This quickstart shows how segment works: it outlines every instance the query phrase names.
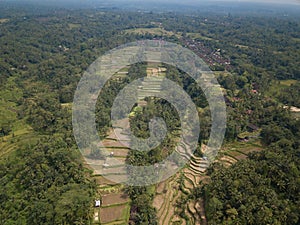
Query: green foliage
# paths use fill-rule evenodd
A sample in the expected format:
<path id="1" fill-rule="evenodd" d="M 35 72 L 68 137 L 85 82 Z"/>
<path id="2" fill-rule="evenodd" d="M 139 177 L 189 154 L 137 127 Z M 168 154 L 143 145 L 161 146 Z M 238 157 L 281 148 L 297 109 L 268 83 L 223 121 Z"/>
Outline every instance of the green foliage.
<path id="1" fill-rule="evenodd" d="M 231 74 L 219 77 L 220 84 L 226 89 L 228 103 L 228 126 L 226 134 L 226 141 L 235 140 L 238 135 L 246 131 L 249 124 L 254 124 L 262 128 L 261 137 L 264 145 L 270 145 L 271 150 L 252 156 L 250 160 L 239 163 L 224 172 L 220 169 L 213 172 L 212 183 L 205 188 L 208 217 L 212 224 L 296 224 L 299 220 L 298 208 L 299 202 L 299 154 L 295 149 L 299 148 L 299 122 L 295 121 L 291 122 L 283 109 L 273 100 L 274 96 L 282 103 L 299 107 L 299 83 L 279 90 L 268 99 L 264 96 L 272 79 L 300 79 L 299 56 L 299 20 L 248 16 L 192 15 L 164 13 L 157 14 L 153 13 L 103 10 L 69 10 L 45 9 L 41 11 L 27 6 L 22 9 L 13 10 L 0 5 L 0 16 L 9 18 L 9 22 L 1 23 L 0 36 L 0 136 L 5 136 L 30 130 L 30 126 L 36 132 L 29 135 L 19 136 L 10 140 L 16 143 L 13 148 L 23 143 L 30 143 L 9 156 L 4 157 L 0 163 L 0 223 L 5 225 L 12 224 L 88 224 L 90 217 L 90 205 L 95 187 L 86 181 L 83 168 L 73 147 L 75 143 L 72 134 L 72 130 L 70 106 L 77 83 L 85 70 L 97 57 L 113 47 L 139 39 L 161 38 L 179 43 L 192 36 L 213 52 L 220 48 L 220 55 L 231 59 L 231 68 L 216 64 L 211 67 L 215 70 L 230 69 Z M 148 153 L 133 151 L 128 155 L 127 161 L 134 165 L 155 163 L 160 161 L 171 153 L 174 148 L 180 122 L 175 110 L 165 101 L 156 99 L 147 100 L 148 105 L 135 111 L 134 115 L 131 119 L 132 130 L 138 137 L 149 137 L 148 121 L 154 116 L 163 117 L 167 124 L 169 133 L 162 144 Z M 141 63 L 128 67 L 129 76 L 111 80 L 104 88 L 96 106 L 96 118 L 99 134 L 105 136 L 110 126 L 110 109 L 117 94 L 127 84 L 136 79 L 146 75 L 146 64 Z M 187 75 L 170 66 L 165 65 L 167 69 L 166 76 L 184 88 L 199 108 L 201 127 L 200 142 L 208 140 L 211 123 L 208 106 L 203 93 Z M 137 224 L 157 224 L 155 211 L 152 205 L 153 193 L 146 188 L 133 188 L 128 191 L 133 201 L 131 212 L 132 220 Z M 42 139 L 36 146 L 32 135 L 48 135 L 52 138 Z M 102 158 L 94 147 L 92 155 Z M 250 93 L 256 89 L 259 94 Z M 27 140 L 18 141 L 19 137 Z M 197 154 L 202 155 L 198 148 Z M 66 102 L 68 107 L 62 106 Z"/>
<path id="2" fill-rule="evenodd" d="M 299 204 L 299 183 L 298 179 L 300 171 L 299 164 L 299 157 L 295 157 L 296 152 L 287 156 L 285 152 L 279 151 L 273 152 L 270 150 L 252 156 L 249 160 L 239 162 L 226 170 L 222 169 L 214 172 L 212 176 L 212 183 L 205 187 L 206 211 L 210 224 L 298 224 L 300 216 L 297 208 Z"/>
<path id="3" fill-rule="evenodd" d="M 300 82 L 296 82 L 298 83 L 293 84 L 288 87 L 285 87 L 281 92 L 277 93 L 277 96 L 280 101 L 285 104 L 290 106 L 294 106 L 300 108 Z"/>
<path id="4" fill-rule="evenodd" d="M 1 125 L 0 130 L 0 136 L 6 136 L 7 135 L 12 131 L 11 126 L 10 124 L 6 123 L 5 123 Z"/>
<path id="5" fill-rule="evenodd" d="M 210 224 L 265 224 L 299 224 L 300 218 L 298 207 L 300 203 L 300 185 L 299 181 L 300 169 L 299 146 L 300 130 L 299 121 L 295 121 L 287 118 L 282 114 L 278 119 L 269 125 L 264 127 L 261 133 L 262 140 L 269 148 L 261 152 L 254 153 L 250 155 L 249 159 L 238 162 L 227 169 L 221 168 L 216 168 L 211 176 L 212 182 L 204 187 L 206 205 L 206 213 Z"/>
<path id="6" fill-rule="evenodd" d="M 29 145 L 17 150 L 15 154 L 0 163 L 1 196 L 0 217 L 1 224 L 77 224 L 78 222 L 85 223 L 90 220 L 90 205 L 92 201 L 93 192 L 93 188 L 92 184 L 86 181 L 82 166 L 78 161 L 78 154 L 74 148 L 70 148 L 59 138 L 46 138 L 41 140 L 35 147 Z"/>
<path id="7" fill-rule="evenodd" d="M 101 136 L 105 136 L 108 130 L 111 125 L 111 120 L 110 116 L 111 114 L 111 109 L 113 105 L 115 99 L 120 91 L 128 84 L 136 79 L 141 78 L 146 76 L 146 68 L 144 63 L 138 63 L 129 67 L 128 72 L 128 76 L 122 77 L 118 79 L 112 78 L 103 88 L 97 101 L 96 108 L 96 121 L 98 130 Z M 132 95 L 134 93 L 127 93 Z"/>
<path id="8" fill-rule="evenodd" d="M 145 224 L 154 225 L 158 225 L 157 221 L 156 212 L 155 208 L 152 206 L 153 196 L 153 191 L 151 191 L 151 187 L 127 187 L 127 192 L 132 200 L 131 212 L 131 216 L 130 220 L 135 224 L 138 225 L 147 225 Z"/>

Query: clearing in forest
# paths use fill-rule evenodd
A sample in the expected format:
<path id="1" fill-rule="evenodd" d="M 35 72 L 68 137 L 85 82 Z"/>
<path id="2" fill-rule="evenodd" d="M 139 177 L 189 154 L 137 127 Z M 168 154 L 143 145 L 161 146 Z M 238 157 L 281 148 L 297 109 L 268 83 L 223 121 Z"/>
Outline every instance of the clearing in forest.
<path id="1" fill-rule="evenodd" d="M 5 18 L 1 19 L 0 20 L 0 24 L 5 23 L 9 21 L 9 19 Z"/>

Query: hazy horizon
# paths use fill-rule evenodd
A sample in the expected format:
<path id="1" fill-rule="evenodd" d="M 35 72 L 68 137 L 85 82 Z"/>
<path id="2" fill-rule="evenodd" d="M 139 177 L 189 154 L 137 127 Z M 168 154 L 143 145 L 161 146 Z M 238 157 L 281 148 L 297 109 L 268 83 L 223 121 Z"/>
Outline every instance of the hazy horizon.
<path id="1" fill-rule="evenodd" d="M 189 4 L 193 4 L 210 3 L 216 3 L 220 2 L 221 3 L 226 2 L 231 3 L 229 2 L 233 2 L 244 3 L 242 2 L 249 3 L 271 3 L 284 4 L 282 5 L 289 4 L 300 4 L 300 0 L 287 0 L 284 2 L 281 0 L 187 0 L 183 2 L 184 1 L 178 0 L 119 0 L 117 1 L 124 2 L 146 2 L 165 3 L 174 3 Z M 105 2 L 102 0 L 92 0 L 90 1 L 99 2 Z M 79 0 L 73 0 L 76 1 L 81 1 Z"/>
<path id="2" fill-rule="evenodd" d="M 191 5 L 193 4 L 197 5 L 202 3 L 212 3 L 216 4 L 221 3 L 264 3 L 262 4 L 268 3 L 272 4 L 273 3 L 284 5 L 291 4 L 295 5 L 300 5 L 300 0 L 287 0 L 283 2 L 282 0 L 188 0 L 184 1 L 178 0 L 0 0 L 0 2 L 31 2 L 52 3 L 64 3 L 73 2 L 85 4 L 86 3 L 110 3 L 117 2 L 128 3 L 132 2 L 147 3 L 160 3 L 167 4 L 165 3 L 176 4 Z"/>
<path id="3" fill-rule="evenodd" d="M 201 12 L 230 13 L 262 13 L 266 15 L 286 15 L 290 14 L 296 16 L 300 16 L 300 0 L 288 0 L 284 3 L 279 0 L 266 0 L 262 1 L 256 0 L 190 0 L 183 1 L 179 0 L 160 0 L 162 1 L 154 0 L 109 0 L 111 1 L 103 0 L 0 0 L 0 3 L 12 4 L 21 6 L 31 4 L 35 7 L 38 6 L 71 9 L 91 9 L 112 8 L 116 8 L 130 10 L 152 11 L 159 12 L 174 11 L 187 13 L 188 12 L 203 11 Z"/>

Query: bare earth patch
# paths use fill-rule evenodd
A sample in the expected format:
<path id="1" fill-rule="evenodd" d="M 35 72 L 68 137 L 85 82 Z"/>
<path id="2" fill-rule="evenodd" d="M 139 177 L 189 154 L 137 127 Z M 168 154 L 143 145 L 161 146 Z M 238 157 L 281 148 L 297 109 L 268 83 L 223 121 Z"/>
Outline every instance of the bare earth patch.
<path id="1" fill-rule="evenodd" d="M 120 205 L 122 206 L 118 206 L 106 208 L 101 208 L 100 211 L 100 219 L 101 223 L 107 223 L 123 219 L 123 213 L 126 209 L 127 206 L 125 205 Z"/>
<path id="2" fill-rule="evenodd" d="M 0 19 L 0 24 L 5 23 L 9 21 L 9 19 Z"/>
<path id="3" fill-rule="evenodd" d="M 300 112 L 300 108 L 294 107 L 292 106 L 290 109 L 291 112 Z"/>
<path id="4" fill-rule="evenodd" d="M 185 177 L 186 177 L 191 180 L 194 184 L 196 186 L 195 176 L 190 173 L 189 172 L 188 170 L 184 170 L 184 173 Z"/>
<path id="5" fill-rule="evenodd" d="M 111 185 L 116 184 L 116 183 L 105 178 L 101 176 L 96 176 L 94 177 L 95 179 L 97 184 L 104 185 Z"/>
<path id="6" fill-rule="evenodd" d="M 164 191 L 166 186 L 166 182 L 165 181 L 160 183 L 157 185 L 156 191 L 158 194 L 162 194 Z"/>
<path id="7" fill-rule="evenodd" d="M 119 193 L 115 194 L 109 194 L 102 197 L 102 205 L 105 206 L 120 204 L 127 203 L 129 201 L 129 197 L 123 193 Z"/>
<path id="8" fill-rule="evenodd" d="M 172 202 L 170 202 L 169 210 L 168 211 L 165 218 L 165 224 L 169 224 L 169 223 L 174 215 L 175 215 L 176 206 L 176 202 L 179 198 L 179 194 L 177 192 L 177 194 L 173 199 L 173 195 L 172 198 Z"/>
<path id="9" fill-rule="evenodd" d="M 185 189 L 186 188 L 190 190 L 193 190 L 194 186 L 195 185 L 191 184 L 189 180 L 185 179 L 184 182 Z"/>
<path id="10" fill-rule="evenodd" d="M 159 195 L 155 195 L 153 202 L 153 206 L 159 211 L 161 208 L 164 202 L 164 195 L 160 194 Z"/>
<path id="11" fill-rule="evenodd" d="M 122 143 L 121 142 L 109 139 L 106 139 L 102 141 L 102 143 L 105 147 L 110 148 L 126 148 L 124 149 L 129 148 Z"/>
<path id="12" fill-rule="evenodd" d="M 233 164 L 236 163 L 237 160 L 236 160 L 233 158 L 229 156 L 223 156 L 220 160 L 229 162 Z"/>

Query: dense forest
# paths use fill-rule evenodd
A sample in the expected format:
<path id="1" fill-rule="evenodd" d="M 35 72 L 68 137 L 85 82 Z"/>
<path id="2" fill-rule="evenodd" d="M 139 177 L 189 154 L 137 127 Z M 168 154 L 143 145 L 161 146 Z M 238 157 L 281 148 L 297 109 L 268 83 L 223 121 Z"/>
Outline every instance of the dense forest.
<path id="1" fill-rule="evenodd" d="M 261 132 L 262 141 L 266 147 L 264 151 L 250 154 L 248 159 L 239 162 L 226 170 L 220 165 L 214 165 L 210 171 L 211 183 L 205 186 L 199 193 L 203 192 L 206 202 L 207 216 L 211 224 L 298 224 L 300 216 L 299 213 L 300 189 L 299 177 L 300 173 L 299 162 L 300 151 L 299 146 L 299 141 L 300 127 L 299 120 L 295 121 L 290 118 L 286 113 L 279 113 L 269 124 L 264 126 Z"/>
<path id="2" fill-rule="evenodd" d="M 97 194 L 97 185 L 91 170 L 87 167 L 78 150 L 72 131 L 72 101 L 78 83 L 84 72 L 92 62 L 107 51 L 122 44 L 145 39 L 165 40 L 185 46 L 201 56 L 215 73 L 223 90 L 227 107 L 228 120 L 224 143 L 235 143 L 239 140 L 245 141 L 253 130 L 259 130 L 257 138 L 263 147 L 262 151 L 249 153 L 246 158 L 229 167 L 217 162 L 213 163 L 208 170 L 209 182 L 199 185 L 188 198 L 204 198 L 208 224 L 299 224 L 300 186 L 300 124 L 299 117 L 290 111 L 291 107 L 300 107 L 300 23 L 297 18 L 227 13 L 198 13 L 194 11 L 190 14 L 171 12 L 135 11 L 112 8 L 73 10 L 25 5 L 21 7 L 0 2 L 0 225 L 23 224 L 93 224 L 93 200 Z M 138 109 L 130 120 L 132 132 L 138 137 L 147 138 L 149 134 L 148 122 L 152 117 L 161 116 L 167 124 L 168 134 L 160 146 L 148 152 L 130 151 L 126 159 L 127 163 L 133 165 L 145 165 L 157 163 L 172 153 L 179 133 L 180 121 L 175 109 L 164 99 L 146 98 L 147 105 Z M 118 80 L 112 80 L 104 88 L 97 102 L 96 115 L 99 136 L 104 138 L 111 127 L 110 110 L 114 99 L 120 90 L 134 80 L 147 75 L 147 63 L 140 63 L 129 66 L 128 75 Z M 203 93 L 185 73 L 169 65 L 163 65 L 166 69 L 166 77 L 181 86 L 190 96 L 199 109 L 200 127 L 199 147 L 194 154 L 202 156 L 201 145 L 206 143 L 210 133 L 211 119 L 209 107 Z M 143 187 L 123 187 L 131 199 L 130 224 L 158 224 L 157 211 L 152 205 L 155 186 Z"/>

